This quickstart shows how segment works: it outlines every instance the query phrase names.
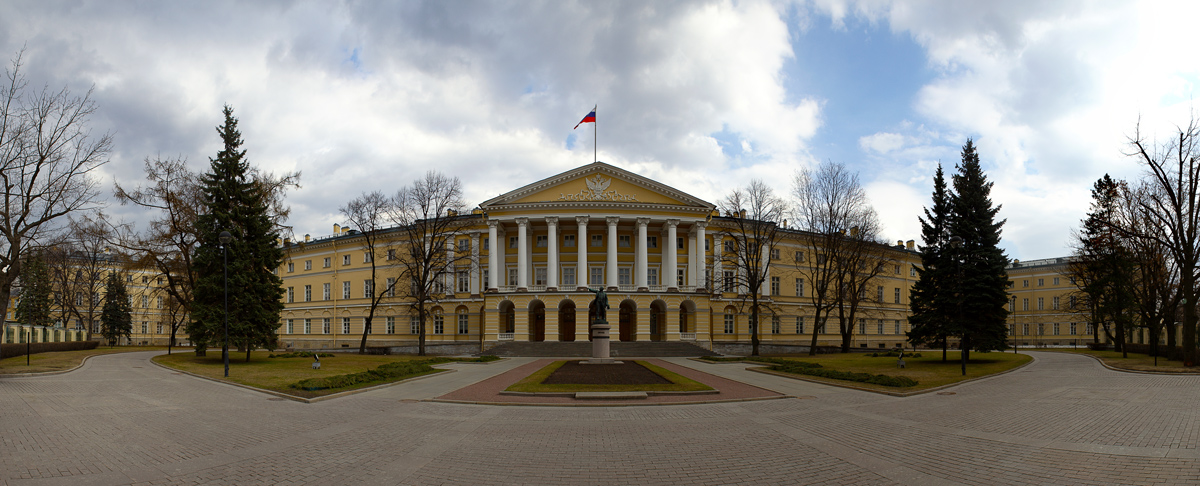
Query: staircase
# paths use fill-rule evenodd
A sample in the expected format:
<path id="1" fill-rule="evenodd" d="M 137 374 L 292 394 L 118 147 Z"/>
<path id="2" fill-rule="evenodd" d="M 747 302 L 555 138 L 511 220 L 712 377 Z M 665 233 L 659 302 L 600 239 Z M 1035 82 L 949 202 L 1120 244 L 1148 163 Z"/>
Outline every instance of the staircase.
<path id="1" fill-rule="evenodd" d="M 477 355 L 492 355 L 506 357 L 592 357 L 592 344 L 589 340 L 580 342 L 511 342 L 497 345 Z M 630 342 L 612 341 L 610 345 L 610 357 L 684 357 L 719 356 L 719 354 L 687 342 Z"/>

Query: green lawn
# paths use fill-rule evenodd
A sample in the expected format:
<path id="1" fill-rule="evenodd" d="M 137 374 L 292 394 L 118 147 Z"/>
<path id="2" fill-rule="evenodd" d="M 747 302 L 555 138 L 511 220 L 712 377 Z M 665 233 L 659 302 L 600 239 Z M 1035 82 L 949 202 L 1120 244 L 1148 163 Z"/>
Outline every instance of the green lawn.
<path id="1" fill-rule="evenodd" d="M 555 361 L 507 388 L 506 391 L 523 392 L 610 392 L 637 391 L 707 391 L 713 388 L 644 361 L 634 361 L 639 364 L 669 380 L 672 384 L 622 385 L 590 385 L 568 384 L 542 384 L 555 370 L 564 365 L 566 361 Z"/>
<path id="2" fill-rule="evenodd" d="M 1041 349 L 1045 351 L 1050 351 L 1090 355 L 1099 358 L 1106 364 L 1114 368 L 1141 371 L 1172 372 L 1179 373 L 1200 373 L 1200 367 L 1186 368 L 1181 361 L 1170 361 L 1163 357 L 1159 357 L 1155 366 L 1155 357 L 1144 354 L 1128 353 L 1128 358 L 1122 357 L 1122 353 L 1114 351 L 1094 351 L 1084 348 L 1071 350 L 1063 349 Z"/>
<path id="3" fill-rule="evenodd" d="M 829 354 L 793 356 L 772 356 L 803 362 L 819 363 L 823 368 L 841 371 L 906 377 L 919 382 L 915 387 L 893 387 L 803 375 L 798 375 L 810 380 L 846 385 L 887 392 L 908 392 L 925 390 L 1010 370 L 1032 360 L 1029 355 L 997 352 L 985 353 L 971 353 L 971 360 L 967 363 L 967 376 L 962 376 L 958 352 L 950 351 L 947 355 L 948 362 L 942 362 L 940 350 L 920 352 L 920 359 L 905 355 L 906 369 L 897 368 L 897 357 L 871 357 L 863 353 Z"/>
<path id="4" fill-rule="evenodd" d="M 7 374 L 46 372 L 60 371 L 74 368 L 80 365 L 86 357 L 90 356 L 130 352 L 166 350 L 166 346 L 119 346 L 113 347 L 101 346 L 96 349 L 39 353 L 29 356 L 29 366 L 26 365 L 26 356 L 21 355 L 0 360 L 0 375 Z M 191 352 L 191 348 L 183 348 L 175 347 L 174 353 Z"/>
<path id="5" fill-rule="evenodd" d="M 424 360 L 432 357 L 397 355 L 362 355 L 350 353 L 335 353 L 334 357 L 321 357 L 321 370 L 314 370 L 311 366 L 314 360 L 310 357 L 282 358 L 268 358 L 272 354 L 283 354 L 264 351 L 253 351 L 249 362 L 245 362 L 245 353 L 232 353 L 228 381 L 300 397 L 311 398 L 397 381 L 435 372 L 442 370 L 362 383 L 342 388 L 319 390 L 301 390 L 289 386 L 302 380 L 314 378 L 324 378 L 367 371 L 382 365 L 399 361 Z M 196 357 L 194 353 L 186 353 L 156 356 L 153 360 L 166 366 L 215 379 L 226 380 L 220 350 L 210 350 L 207 357 Z"/>

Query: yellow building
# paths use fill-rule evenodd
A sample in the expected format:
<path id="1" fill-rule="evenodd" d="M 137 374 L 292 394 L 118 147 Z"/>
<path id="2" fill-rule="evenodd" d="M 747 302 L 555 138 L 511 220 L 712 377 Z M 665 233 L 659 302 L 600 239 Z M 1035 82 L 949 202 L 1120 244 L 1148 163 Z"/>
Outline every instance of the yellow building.
<path id="1" fill-rule="evenodd" d="M 735 350 L 750 343 L 748 306 L 744 298 L 745 289 L 725 288 L 738 268 L 722 268 L 720 235 L 727 233 L 732 218 L 716 215 L 715 205 L 663 184 L 604 163 L 594 163 L 522 187 L 481 203 L 469 216 L 469 228 L 451 245 L 453 253 L 472 256 L 448 274 L 427 325 L 427 342 L 436 352 L 455 353 L 477 352 L 508 341 L 587 341 L 591 288 L 608 288 L 613 339 L 623 341 L 683 341 L 718 350 Z M 279 330 L 281 345 L 298 348 L 351 348 L 359 345 L 371 290 L 389 282 L 386 267 L 373 283 L 369 276 L 371 253 L 365 252 L 361 235 L 335 225 L 333 235 L 288 244 L 288 257 L 279 270 L 285 286 L 285 308 Z M 773 255 L 762 295 L 772 311 L 763 317 L 760 334 L 766 352 L 791 350 L 810 343 L 813 321 L 811 306 L 795 256 L 806 251 L 798 231 L 786 230 Z M 855 347 L 890 348 L 905 343 L 909 289 L 917 276 L 910 266 L 920 261 L 911 242 L 881 248 L 889 257 L 888 271 L 876 279 L 857 320 Z M 374 318 L 368 346 L 413 346 L 417 339 L 416 320 L 404 298 L 385 299 Z M 829 346 L 841 344 L 833 318 L 817 344 Z"/>
<path id="2" fill-rule="evenodd" d="M 1092 341 L 1093 332 L 1088 315 L 1075 310 L 1073 293 L 1078 290 L 1068 272 L 1068 257 L 1027 261 L 1023 262 L 1015 260 L 1008 266 L 1010 300 L 1008 308 L 1009 339 L 1018 346 L 1044 347 L 1049 346 L 1083 346 Z"/>

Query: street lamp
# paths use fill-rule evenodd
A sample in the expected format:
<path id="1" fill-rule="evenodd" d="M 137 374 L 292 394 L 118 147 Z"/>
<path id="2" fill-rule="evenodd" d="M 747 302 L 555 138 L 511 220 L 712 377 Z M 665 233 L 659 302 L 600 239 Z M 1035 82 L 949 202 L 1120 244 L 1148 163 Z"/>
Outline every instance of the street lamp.
<path id="1" fill-rule="evenodd" d="M 950 238 L 950 246 L 955 250 L 956 272 L 956 280 L 955 285 L 959 290 L 961 296 L 962 290 L 962 268 L 964 263 L 964 259 L 960 252 L 963 246 L 964 240 L 959 236 L 955 235 Z M 956 307 L 958 324 L 963 330 L 962 336 L 960 336 L 960 363 L 962 376 L 966 376 L 966 344 L 967 338 L 965 328 L 962 322 L 962 303 L 960 302 Z"/>
<path id="2" fill-rule="evenodd" d="M 227 231 L 222 231 L 219 236 L 223 255 L 224 291 L 224 330 L 225 338 L 223 348 L 224 376 L 229 377 L 229 343 L 228 320 L 228 280 L 227 257 L 227 248 L 228 244 L 232 239 L 232 235 Z"/>

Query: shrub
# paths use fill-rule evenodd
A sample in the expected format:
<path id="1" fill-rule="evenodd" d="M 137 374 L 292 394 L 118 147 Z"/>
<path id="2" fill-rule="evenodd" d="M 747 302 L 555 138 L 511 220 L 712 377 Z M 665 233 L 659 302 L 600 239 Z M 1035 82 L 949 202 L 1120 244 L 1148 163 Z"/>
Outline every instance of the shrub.
<path id="1" fill-rule="evenodd" d="M 312 391 L 317 390 L 348 387 L 364 383 L 392 379 L 396 379 L 424 374 L 434 371 L 431 365 L 453 361 L 449 358 L 432 358 L 421 360 L 412 360 L 392 362 L 363 372 L 302 380 L 289 386 L 293 388 Z"/>

